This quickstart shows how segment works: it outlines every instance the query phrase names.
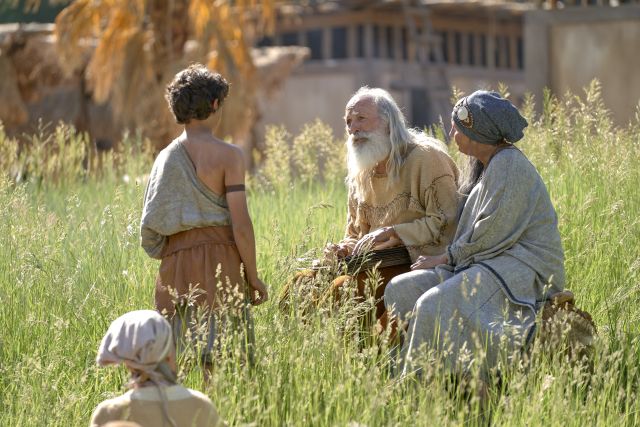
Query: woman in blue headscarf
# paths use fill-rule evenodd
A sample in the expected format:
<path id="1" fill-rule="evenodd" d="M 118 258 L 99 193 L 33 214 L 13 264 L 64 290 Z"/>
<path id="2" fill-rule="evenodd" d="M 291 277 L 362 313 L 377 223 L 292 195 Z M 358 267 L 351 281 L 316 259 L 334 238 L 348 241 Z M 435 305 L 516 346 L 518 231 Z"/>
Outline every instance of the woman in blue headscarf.
<path id="1" fill-rule="evenodd" d="M 501 353 L 509 359 L 527 345 L 535 330 L 535 317 L 540 305 L 549 295 L 563 290 L 565 281 L 563 252 L 555 211 L 540 175 L 524 154 L 513 145 L 522 138 L 527 122 L 510 102 L 494 92 L 478 91 L 459 100 L 453 109 L 451 137 L 456 143 L 461 153 L 469 156 L 469 167 L 460 189 L 461 199 L 458 228 L 452 243 L 442 255 L 420 257 L 412 266 L 413 271 L 396 277 L 388 285 L 385 292 L 385 304 L 400 320 L 410 322 L 402 350 L 403 375 L 420 370 L 419 356 L 436 355 L 442 359 L 447 370 L 464 374 L 475 363 L 480 363 L 485 373 L 501 360 Z"/>

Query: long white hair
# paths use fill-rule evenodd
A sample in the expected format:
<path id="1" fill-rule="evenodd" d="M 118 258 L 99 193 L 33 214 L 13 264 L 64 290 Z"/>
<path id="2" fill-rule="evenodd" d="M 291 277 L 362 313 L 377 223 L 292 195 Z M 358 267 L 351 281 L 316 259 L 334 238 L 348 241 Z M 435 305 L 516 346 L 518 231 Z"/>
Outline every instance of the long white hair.
<path id="1" fill-rule="evenodd" d="M 376 106 L 380 118 L 389 132 L 390 146 L 389 157 L 386 166 L 389 186 L 399 178 L 400 170 L 412 145 L 423 143 L 432 145 L 433 141 L 421 132 L 408 128 L 404 115 L 391 95 L 385 89 L 363 86 L 353 95 L 347 104 L 347 109 L 363 99 L 371 99 Z M 356 173 L 349 173 L 347 177 L 347 184 L 353 186 L 359 199 L 363 199 L 365 191 L 370 185 L 371 170 L 360 170 Z"/>

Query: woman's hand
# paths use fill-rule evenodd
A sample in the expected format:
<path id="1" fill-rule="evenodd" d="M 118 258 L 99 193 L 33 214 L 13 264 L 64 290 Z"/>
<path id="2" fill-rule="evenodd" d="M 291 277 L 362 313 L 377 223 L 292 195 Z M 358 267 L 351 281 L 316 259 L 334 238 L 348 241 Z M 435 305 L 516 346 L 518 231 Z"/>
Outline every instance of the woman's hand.
<path id="1" fill-rule="evenodd" d="M 416 261 L 416 262 L 411 265 L 411 270 L 424 269 L 429 269 L 434 268 L 439 265 L 446 264 L 448 260 L 446 254 L 440 254 L 442 255 L 430 256 L 419 256 Z"/>
<path id="2" fill-rule="evenodd" d="M 255 280 L 249 283 L 251 289 L 251 293 L 250 297 L 252 305 L 259 305 L 268 300 L 268 293 L 266 285 L 259 279 L 255 279 Z"/>
<path id="3" fill-rule="evenodd" d="M 360 239 L 356 244 L 353 251 L 354 254 L 358 254 L 363 251 L 378 249 L 384 249 L 402 245 L 403 243 L 396 233 L 393 227 L 385 227 L 367 234 Z"/>

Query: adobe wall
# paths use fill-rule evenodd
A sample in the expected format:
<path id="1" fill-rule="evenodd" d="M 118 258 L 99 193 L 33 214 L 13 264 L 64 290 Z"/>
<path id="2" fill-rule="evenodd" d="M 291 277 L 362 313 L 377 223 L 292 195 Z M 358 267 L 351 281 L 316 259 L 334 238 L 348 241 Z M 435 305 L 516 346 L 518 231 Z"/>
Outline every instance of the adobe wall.
<path id="1" fill-rule="evenodd" d="M 297 134 L 305 124 L 309 124 L 318 118 L 331 127 L 336 137 L 341 138 L 344 132 L 344 106 L 357 85 L 354 76 L 346 73 L 327 73 L 320 75 L 312 75 L 296 73 L 285 81 L 281 91 L 268 101 L 268 105 L 263 105 L 261 109 L 262 115 L 259 125 L 259 132 L 263 132 L 266 125 L 284 125 L 288 131 Z M 256 139 L 261 142 L 261 136 Z"/>
<path id="2" fill-rule="evenodd" d="M 567 8 L 563 10 L 547 11 L 533 11 L 525 13 L 525 85 L 535 94 L 539 105 L 545 85 L 550 88 L 555 95 L 562 95 L 567 91 L 577 94 L 582 94 L 582 88 L 586 86 L 596 77 L 601 82 L 604 102 L 611 111 L 615 122 L 620 125 L 626 125 L 634 115 L 636 106 L 640 101 L 640 49 L 637 44 L 640 39 L 640 5 L 623 5 L 616 7 L 601 7 Z"/>
<path id="3" fill-rule="evenodd" d="M 310 123 L 317 118 L 330 126 L 338 139 L 344 137 L 344 107 L 351 95 L 361 86 L 381 87 L 389 91 L 400 107 L 411 125 L 412 105 L 410 90 L 423 88 L 428 91 L 422 67 L 418 64 L 395 63 L 391 61 L 378 61 L 354 60 L 332 66 L 323 63 L 313 64 L 307 63 L 293 73 L 285 82 L 280 92 L 259 109 L 262 114 L 256 130 L 258 142 L 263 140 L 265 127 L 269 125 L 284 125 L 288 131 L 297 134 L 305 124 Z M 513 103 L 521 104 L 526 90 L 522 73 L 518 71 L 466 67 L 446 66 L 449 84 L 468 94 L 480 88 L 497 89 L 499 83 L 507 84 Z M 448 127 L 451 105 L 433 113 L 442 117 Z"/>
<path id="4" fill-rule="evenodd" d="M 260 109 L 262 113 L 257 130 L 259 134 L 257 140 L 260 141 L 266 126 L 273 125 L 284 125 L 288 131 L 295 135 L 306 125 L 318 118 L 331 127 L 336 138 L 341 138 L 345 135 L 344 120 L 344 108 L 351 95 L 360 87 L 364 85 L 381 87 L 389 89 L 393 77 L 389 69 L 389 64 L 382 64 L 383 61 L 345 61 L 332 67 L 323 62 L 318 64 L 305 64 L 294 72 L 284 83 L 280 92 L 271 99 L 268 106 L 264 106 Z M 406 104 L 401 92 L 391 89 L 390 92 L 402 108 Z"/>

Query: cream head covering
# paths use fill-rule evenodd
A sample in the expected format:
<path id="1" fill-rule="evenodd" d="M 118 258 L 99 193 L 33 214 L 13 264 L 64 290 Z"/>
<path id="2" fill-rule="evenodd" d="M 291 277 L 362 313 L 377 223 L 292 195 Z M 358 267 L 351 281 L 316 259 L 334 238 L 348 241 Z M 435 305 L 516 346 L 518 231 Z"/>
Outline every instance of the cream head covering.
<path id="1" fill-rule="evenodd" d="M 96 360 L 99 366 L 104 366 L 123 363 L 131 369 L 140 373 L 141 377 L 146 377 L 154 383 L 167 382 L 175 384 L 176 380 L 175 375 L 165 362 L 173 345 L 172 329 L 167 320 L 157 312 L 152 310 L 139 310 L 124 314 L 112 322 L 101 342 Z"/>
<path id="2" fill-rule="evenodd" d="M 149 380 L 158 388 L 162 401 L 162 409 L 165 417 L 173 427 L 177 427 L 168 411 L 166 395 L 160 384 L 176 384 L 176 375 L 165 362 L 173 345 L 172 329 L 167 320 L 157 312 L 152 310 L 139 310 L 126 313 L 112 322 L 101 342 L 96 360 L 99 366 L 115 365 L 123 363 L 134 371 L 132 383 L 140 384 Z"/>

